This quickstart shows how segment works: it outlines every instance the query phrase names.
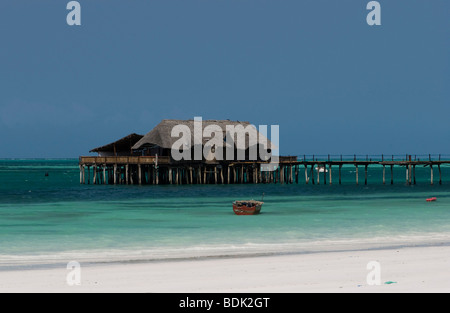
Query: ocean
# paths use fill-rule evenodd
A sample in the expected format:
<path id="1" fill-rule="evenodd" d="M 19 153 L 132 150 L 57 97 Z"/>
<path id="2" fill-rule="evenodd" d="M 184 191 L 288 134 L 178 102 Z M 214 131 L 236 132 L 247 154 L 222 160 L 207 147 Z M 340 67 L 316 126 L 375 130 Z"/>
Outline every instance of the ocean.
<path id="1" fill-rule="evenodd" d="M 306 185 L 303 176 L 299 175 L 300 184 L 198 185 L 145 185 L 141 186 L 109 185 L 80 185 L 78 159 L 30 160 L 9 159 L 0 161 L 0 270 L 22 267 L 47 266 L 75 261 L 82 262 L 130 262 L 172 260 L 191 258 L 226 257 L 366 249 L 374 249 L 424 245 L 448 245 L 450 241 L 450 167 L 442 167 L 443 185 L 439 184 L 435 174 L 435 184 L 430 186 L 430 168 L 417 167 L 417 185 L 405 185 L 405 168 L 395 167 L 394 185 L 390 185 L 390 170 L 386 174 L 388 184 L 382 185 L 382 167 L 369 167 L 368 185 L 364 185 L 364 170 L 359 171 L 359 185 L 355 185 L 355 167 L 344 166 L 342 172 L 343 185 L 337 183 L 337 167 L 333 179 L 333 185 Z M 264 203 L 260 216 L 236 216 L 232 210 L 232 202 L 237 199 L 261 199 L 264 192 Z M 426 202 L 425 198 L 437 197 L 437 202 Z"/>

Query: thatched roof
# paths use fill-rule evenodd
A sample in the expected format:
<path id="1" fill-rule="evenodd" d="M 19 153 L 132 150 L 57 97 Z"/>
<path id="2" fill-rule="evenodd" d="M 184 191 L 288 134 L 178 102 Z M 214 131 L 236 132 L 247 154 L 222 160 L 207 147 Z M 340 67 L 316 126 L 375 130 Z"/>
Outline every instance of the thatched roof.
<path id="1" fill-rule="evenodd" d="M 165 119 L 158 124 L 155 128 L 148 133 L 133 146 L 132 149 L 140 149 L 144 147 L 158 146 L 167 149 L 171 149 L 173 145 L 180 137 L 172 137 L 171 134 L 173 128 L 178 125 L 185 125 L 190 129 L 191 135 L 191 144 L 194 145 L 194 120 L 175 120 Z M 261 135 L 253 125 L 246 121 L 215 120 L 203 120 L 202 123 L 203 130 L 210 125 L 217 125 L 222 129 L 224 140 L 226 137 L 226 126 L 230 125 L 234 126 L 241 125 L 245 128 L 249 126 L 255 130 L 258 135 L 258 143 L 264 143 L 263 138 L 269 148 L 271 144 L 269 140 Z M 249 139 L 248 133 L 245 133 L 246 140 L 245 141 L 245 149 L 256 143 L 249 143 Z M 212 138 L 203 137 L 203 145 Z M 211 137 L 215 137 L 213 133 Z"/>
<path id="2" fill-rule="evenodd" d="M 116 141 L 106 145 L 92 149 L 90 152 L 112 152 L 127 151 L 131 151 L 132 147 L 141 139 L 143 138 L 143 135 L 141 135 L 133 133 Z"/>

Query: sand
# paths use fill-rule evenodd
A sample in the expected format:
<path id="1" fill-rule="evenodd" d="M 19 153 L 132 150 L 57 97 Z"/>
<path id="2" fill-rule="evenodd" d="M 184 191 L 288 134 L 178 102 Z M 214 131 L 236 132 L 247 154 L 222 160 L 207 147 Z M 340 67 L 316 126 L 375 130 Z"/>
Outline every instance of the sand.
<path id="1" fill-rule="evenodd" d="M 0 292 L 42 292 L 46 293 L 113 292 L 192 293 L 215 292 L 238 293 L 284 293 L 337 292 L 351 293 L 376 292 L 388 293 L 403 292 L 450 292 L 450 247 L 417 247 L 381 250 L 334 252 L 234 258 L 219 258 L 158 262 L 93 264 L 88 266 L 81 264 L 80 273 L 80 285 L 68 286 L 66 278 L 71 271 L 64 266 L 60 268 L 23 270 L 17 271 L 0 271 Z M 366 269 L 370 261 L 377 261 L 380 267 L 380 285 L 370 285 L 366 277 L 374 278 L 374 268 Z"/>

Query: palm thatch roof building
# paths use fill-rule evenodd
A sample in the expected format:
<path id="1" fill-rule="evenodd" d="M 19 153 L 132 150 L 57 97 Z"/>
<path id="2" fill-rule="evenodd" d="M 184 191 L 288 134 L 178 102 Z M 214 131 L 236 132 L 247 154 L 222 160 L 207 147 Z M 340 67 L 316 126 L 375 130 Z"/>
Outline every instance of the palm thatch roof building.
<path id="1" fill-rule="evenodd" d="M 103 146 L 95 148 L 89 151 L 92 153 L 98 153 L 99 156 L 126 156 L 134 154 L 132 148 L 143 136 L 135 133 L 133 133 L 118 140 Z"/>
<path id="2" fill-rule="evenodd" d="M 271 142 L 262 134 L 253 125 L 246 121 L 214 120 L 208 120 L 200 121 L 197 125 L 195 120 L 182 120 L 164 119 L 157 126 L 144 136 L 132 147 L 133 151 L 138 151 L 143 155 L 154 156 L 157 154 L 160 156 L 171 156 L 173 149 L 191 149 L 191 156 L 190 160 L 197 160 L 194 156 L 195 145 L 200 145 L 200 151 L 209 145 L 211 149 L 209 155 L 213 157 L 218 154 L 218 149 L 222 149 L 222 161 L 236 161 L 239 155 L 246 156 L 240 161 L 249 160 L 258 160 L 258 153 L 260 146 L 265 149 L 270 153 Z M 185 138 L 180 138 L 181 134 L 173 131 L 177 127 L 188 134 Z M 233 157 L 227 156 L 226 147 L 234 149 Z"/>
<path id="3" fill-rule="evenodd" d="M 98 157 L 80 157 L 80 183 L 90 183 L 91 167 L 93 168 L 93 184 L 197 184 L 220 183 L 224 184 L 269 182 L 277 180 L 274 173 L 268 173 L 262 169 L 262 165 L 268 165 L 272 149 L 278 149 L 271 142 L 252 125 L 248 122 L 224 120 L 179 120 L 165 119 L 145 135 L 131 134 L 116 141 L 89 151 L 98 153 Z"/>

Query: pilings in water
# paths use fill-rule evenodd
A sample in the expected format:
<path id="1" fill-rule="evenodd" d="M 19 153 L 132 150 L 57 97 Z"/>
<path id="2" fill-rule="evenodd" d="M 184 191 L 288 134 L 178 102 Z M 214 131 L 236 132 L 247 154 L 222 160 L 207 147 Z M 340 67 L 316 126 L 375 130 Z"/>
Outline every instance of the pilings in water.
<path id="1" fill-rule="evenodd" d="M 217 162 L 213 163 L 199 162 L 172 162 L 169 157 L 151 157 L 132 156 L 128 157 L 80 157 L 79 167 L 80 171 L 80 184 L 143 185 L 149 185 L 170 184 L 174 185 L 189 184 L 265 184 L 269 183 L 282 184 L 327 184 L 331 185 L 336 183 L 333 179 L 333 171 L 338 173 L 337 184 L 342 185 L 342 166 L 354 166 L 355 184 L 360 184 L 360 169 L 364 167 L 364 185 L 369 184 L 369 167 L 374 165 L 382 166 L 382 182 L 385 186 L 388 180 L 386 169 L 390 167 L 390 183 L 394 185 L 394 167 L 400 167 L 405 169 L 405 181 L 407 185 L 416 185 L 416 166 L 430 167 L 430 184 L 434 185 L 434 170 L 437 166 L 439 177 L 439 184 L 442 184 L 442 165 L 450 165 L 450 161 L 417 160 L 409 158 L 399 161 L 382 159 L 377 161 L 367 160 L 342 160 L 301 160 L 291 157 L 287 159 L 280 158 L 279 166 L 274 171 L 268 172 L 261 171 L 261 167 L 265 162 L 250 161 L 240 162 Z M 303 169 L 304 175 L 304 181 L 300 176 Z"/>

